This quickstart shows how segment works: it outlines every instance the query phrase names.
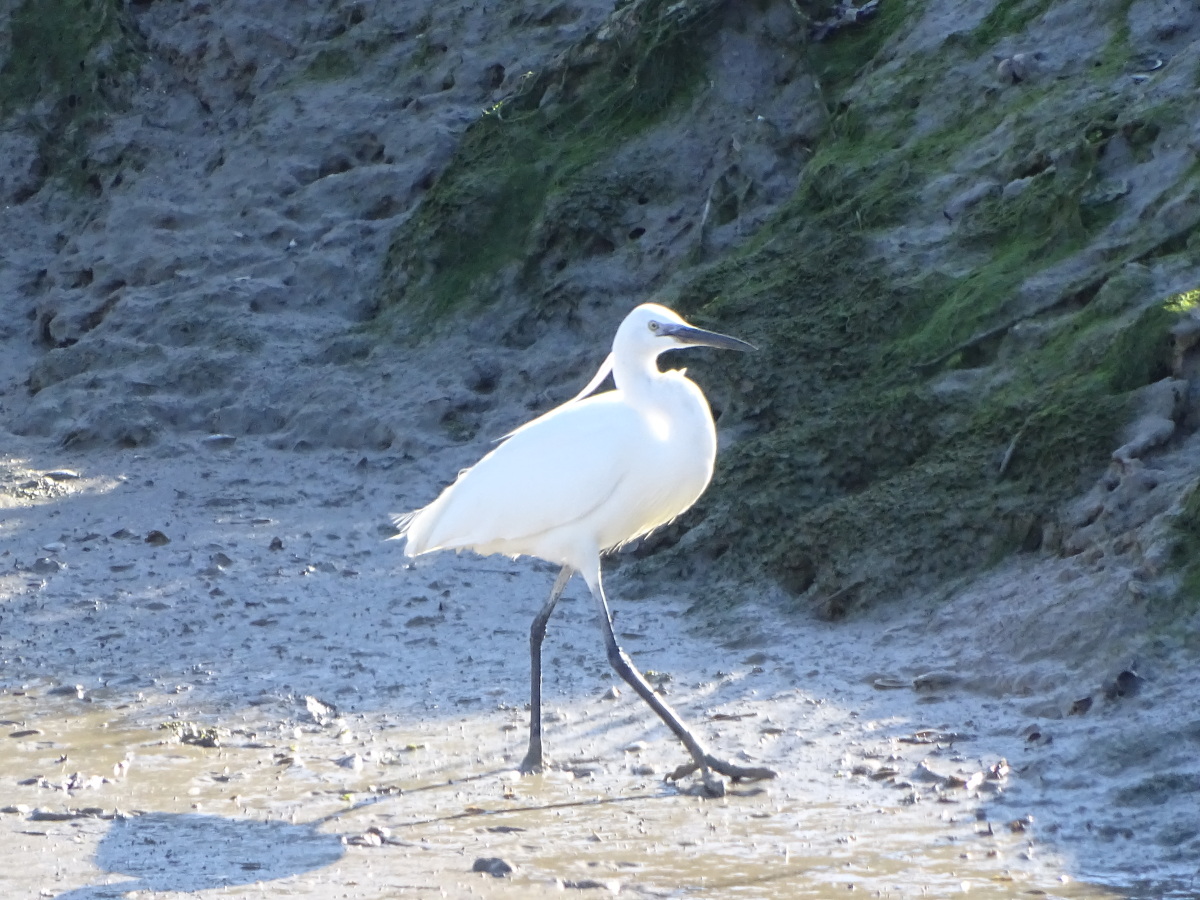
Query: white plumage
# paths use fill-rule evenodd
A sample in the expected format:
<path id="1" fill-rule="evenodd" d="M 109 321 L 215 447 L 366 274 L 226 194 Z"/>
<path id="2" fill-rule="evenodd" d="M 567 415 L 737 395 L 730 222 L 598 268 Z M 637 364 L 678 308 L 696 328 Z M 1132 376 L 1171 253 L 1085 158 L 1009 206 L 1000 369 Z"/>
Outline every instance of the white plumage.
<path id="1" fill-rule="evenodd" d="M 771 777 L 770 770 L 741 768 L 712 758 L 647 684 L 615 642 L 600 577 L 600 555 L 664 525 L 691 507 L 711 481 L 717 445 L 714 423 L 704 394 L 681 370 L 660 372 L 656 360 L 663 351 L 693 345 L 742 350 L 754 349 L 740 340 L 694 328 L 671 310 L 653 303 L 635 308 L 618 327 L 610 356 L 584 391 L 566 403 L 520 427 L 421 510 L 393 518 L 409 556 L 447 549 L 537 557 L 563 566 L 563 572 L 531 630 L 531 737 L 523 771 L 538 771 L 542 765 L 540 706 L 540 645 L 549 616 L 571 573 L 580 572 L 598 601 L 610 662 L 686 744 L 710 791 L 718 790 L 708 768 L 736 777 Z M 617 389 L 592 396 L 611 368 Z"/>
<path id="2" fill-rule="evenodd" d="M 708 404 L 699 388 L 680 371 L 658 372 L 655 361 L 659 353 L 679 345 L 674 339 L 649 331 L 649 321 L 687 327 L 680 317 L 663 307 L 648 303 L 635 309 L 617 331 L 611 358 L 616 390 L 570 401 L 520 427 L 426 507 L 396 521 L 406 538 L 405 552 L 411 557 L 439 549 L 470 549 L 482 554 L 529 555 L 587 572 L 602 552 L 627 543 L 672 520 L 695 502 L 711 479 L 716 450 L 716 435 Z"/>

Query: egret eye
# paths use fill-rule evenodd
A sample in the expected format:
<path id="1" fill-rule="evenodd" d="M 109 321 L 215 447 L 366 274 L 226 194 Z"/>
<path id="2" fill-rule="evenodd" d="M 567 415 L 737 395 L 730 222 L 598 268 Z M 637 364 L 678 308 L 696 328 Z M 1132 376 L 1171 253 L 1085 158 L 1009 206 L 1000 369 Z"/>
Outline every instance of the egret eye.
<path id="1" fill-rule="evenodd" d="M 656 321 L 650 321 L 648 326 L 650 331 L 653 333 L 658 333 L 660 329 L 660 324 Z"/>

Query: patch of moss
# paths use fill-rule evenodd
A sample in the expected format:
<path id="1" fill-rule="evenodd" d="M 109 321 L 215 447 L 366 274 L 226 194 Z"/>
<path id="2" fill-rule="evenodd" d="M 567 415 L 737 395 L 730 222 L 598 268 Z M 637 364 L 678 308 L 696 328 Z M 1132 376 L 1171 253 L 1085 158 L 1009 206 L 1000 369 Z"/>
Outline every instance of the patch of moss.
<path id="1" fill-rule="evenodd" d="M 319 81 L 330 81 L 339 80 L 353 75 L 357 70 L 357 65 L 353 54 L 348 48 L 340 46 L 334 46 L 320 49 L 305 69 L 305 77 Z"/>
<path id="2" fill-rule="evenodd" d="M 1182 574 L 1179 595 L 1179 599 L 1189 608 L 1194 609 L 1200 606 L 1200 484 L 1194 486 L 1184 502 L 1180 511 L 1172 523 L 1175 539 L 1171 554 L 1171 562 Z"/>
<path id="3" fill-rule="evenodd" d="M 886 42 L 903 24 L 921 4 L 916 0 L 893 0 L 880 4 L 878 14 L 865 22 L 839 30 L 826 40 L 809 44 L 806 54 L 813 74 L 824 90 L 832 96 L 840 92 L 851 83 L 863 68 L 872 64 Z M 822 19 L 833 13 L 832 3 L 829 8 L 814 12 L 814 18 Z"/>
<path id="4" fill-rule="evenodd" d="M 548 197 L 602 191 L 606 185 L 595 182 L 595 164 L 618 143 L 652 125 L 691 94 L 704 73 L 704 38 L 712 25 L 715 3 L 676 4 L 663 0 L 641 3 L 638 27 L 622 38 L 609 39 L 595 60 L 571 70 L 530 75 L 516 93 L 494 107 L 469 128 L 453 160 L 434 185 L 414 217 L 394 235 L 385 263 L 383 306 L 403 303 L 407 311 L 433 316 L 490 299 L 494 280 L 511 267 L 527 267 Z"/>
<path id="5" fill-rule="evenodd" d="M 1171 375 L 1174 343 L 1169 330 L 1179 316 L 1164 304 L 1156 304 L 1142 311 L 1133 321 L 1118 332 L 1099 364 L 1110 390 L 1118 393 L 1133 390 Z"/>
<path id="6" fill-rule="evenodd" d="M 1006 36 L 1020 33 L 1035 19 L 1045 13 L 1053 3 L 1053 0 L 999 0 L 970 34 L 968 40 L 973 49 L 980 50 L 994 46 L 999 40 Z"/>
<path id="7" fill-rule="evenodd" d="M 904 110 L 873 117 L 868 103 L 844 111 L 844 122 L 817 148 L 794 199 L 744 250 L 698 274 L 679 289 L 675 304 L 701 320 L 763 344 L 754 358 L 718 361 L 732 383 L 746 385 L 735 401 L 738 415 L 757 428 L 726 453 L 702 510 L 691 521 L 717 555 L 738 546 L 723 565 L 752 577 L 766 573 L 825 616 L 844 615 L 902 587 L 926 585 L 991 564 L 1008 553 L 1035 550 L 1058 505 L 1091 483 L 1106 464 L 1128 410 L 1128 391 L 1154 378 L 1153 332 L 1162 322 L 1123 323 L 1128 304 L 1113 304 L 1104 315 L 1087 309 L 1106 272 L 1044 307 L 1031 340 L 1008 341 L 1009 327 L 1031 312 L 1016 301 L 1025 280 L 1083 248 L 1111 221 L 1115 208 L 1088 209 L 1084 199 L 1094 182 L 1098 147 L 1115 132 L 1113 102 L 1103 95 L 1063 116 L 1053 104 L 1041 111 L 1027 93 L 1001 96 L 966 128 L 958 121 L 914 137 Z M 886 274 L 873 252 L 871 236 L 920 213 L 916 191 L 959 154 L 993 132 L 1007 150 L 997 161 L 998 175 L 1029 182 L 979 203 L 958 225 L 950 243 L 982 261 L 963 277 L 897 265 Z M 1003 348 L 1005 379 L 967 378 L 959 389 L 942 389 L 939 373 L 991 366 Z M 893 91 L 924 75 L 890 72 Z"/>
<path id="8" fill-rule="evenodd" d="M 99 189 L 99 183 L 87 157 L 87 138 L 109 112 L 122 106 L 129 75 L 141 65 L 139 39 L 120 0 L 25 0 L 10 14 L 11 52 L 0 68 L 0 115 L 7 119 L 40 103 L 46 109 L 32 125 L 39 132 L 41 156 L 47 173 L 61 176 L 77 188 Z"/>

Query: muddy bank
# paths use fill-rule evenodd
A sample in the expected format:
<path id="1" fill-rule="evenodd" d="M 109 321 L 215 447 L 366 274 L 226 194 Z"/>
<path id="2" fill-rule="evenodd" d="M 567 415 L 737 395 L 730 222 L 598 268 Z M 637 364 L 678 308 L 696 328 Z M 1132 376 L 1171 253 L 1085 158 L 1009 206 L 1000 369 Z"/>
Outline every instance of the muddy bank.
<path id="1" fill-rule="evenodd" d="M 44 57 L 24 53 L 46 42 L 33 0 L 3 14 L 3 106 L 0 300 L 0 798 L 5 896 L 227 895 L 376 896 L 476 893 L 534 896 L 562 885 L 656 896 L 826 896 L 849 885 L 885 893 L 1159 897 L 1197 892 L 1195 552 L 1198 538 L 1195 313 L 1195 15 L 1166 3 L 881 4 L 876 18 L 833 30 L 824 4 L 513 4 L 503 14 L 471 4 L 90 3 L 54 0 L 64 41 Z M 511 775 L 524 749 L 527 625 L 554 575 L 538 563 L 445 558 L 408 565 L 385 539 L 387 514 L 419 506 L 506 431 L 581 387 L 628 307 L 652 294 L 764 348 L 737 364 L 689 357 L 720 418 L 718 480 L 697 510 L 612 567 L 620 640 L 717 750 L 779 769 L 781 778 L 708 805 L 661 782 L 683 755 L 646 710 L 614 687 L 584 593 L 574 587 L 553 620 L 547 653 L 548 749 L 559 766 L 542 780 Z M 477 858 L 513 865 L 509 877 L 471 873 Z"/>
<path id="2" fill-rule="evenodd" d="M 449 557 L 408 563 L 380 532 L 404 471 L 384 455 L 280 453 L 248 440 L 216 450 L 182 442 L 169 453 L 70 455 L 40 451 L 6 465 L 9 507 L 0 653 L 4 659 L 1 825 L 8 835 L 7 895 L 103 897 L 140 889 L 161 897 L 194 890 L 253 897 L 263 889 L 298 896 L 423 896 L 431 890 L 525 897 L 592 882 L 636 896 L 822 896 L 850 885 L 902 896 L 963 890 L 999 897 L 1034 889 L 1059 897 L 1161 896 L 1194 877 L 1190 758 L 1200 733 L 1169 694 L 1188 670 L 1163 649 L 1141 672 L 1140 690 L 1106 698 L 1092 673 L 1015 664 L 968 668 L 959 628 L 980 610 L 961 604 L 836 625 L 780 619 L 770 596 L 747 597 L 741 614 L 718 627 L 687 614 L 703 585 L 650 593 L 618 574 L 611 579 L 618 633 L 635 660 L 717 750 L 780 771 L 778 781 L 733 787 L 724 801 L 703 801 L 662 781 L 686 755 L 642 703 L 613 681 L 585 589 L 573 585 L 551 624 L 546 653 L 547 747 L 555 769 L 540 778 L 515 775 L 526 740 L 527 627 L 554 575 L 542 564 Z M 497 857 L 514 868 L 504 879 L 471 872 L 475 860 Z M 1094 690 L 1095 707 L 1072 717 L 1061 703 Z M 999 575 L 970 601 L 985 606 L 999 595 Z M 1148 735 L 1162 736 L 1157 754 L 1141 753 Z"/>

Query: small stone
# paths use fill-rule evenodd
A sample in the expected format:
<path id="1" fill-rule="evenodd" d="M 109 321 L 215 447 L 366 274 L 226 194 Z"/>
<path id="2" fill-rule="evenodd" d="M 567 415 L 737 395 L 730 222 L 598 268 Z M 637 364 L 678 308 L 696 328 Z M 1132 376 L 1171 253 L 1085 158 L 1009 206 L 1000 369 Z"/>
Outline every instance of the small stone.
<path id="1" fill-rule="evenodd" d="M 338 766 L 358 772 L 364 768 L 364 762 L 361 755 L 355 753 L 335 760 Z"/>
<path id="2" fill-rule="evenodd" d="M 997 67 L 997 79 L 1006 84 L 1018 84 L 1028 79 L 1035 73 L 1036 63 L 1036 54 L 1017 53 L 1012 56 L 1001 60 Z"/>
<path id="3" fill-rule="evenodd" d="M 284 550 L 284 545 L 281 539 L 277 536 L 272 538 L 268 550 L 276 552 Z"/>
<path id="4" fill-rule="evenodd" d="M 1132 670 L 1123 670 L 1117 677 L 1112 686 L 1112 691 L 1115 697 L 1133 697 L 1140 691 L 1145 679 Z"/>
<path id="5" fill-rule="evenodd" d="M 1093 699 L 1090 695 L 1076 700 L 1072 704 L 1069 711 L 1069 715 L 1082 715 L 1087 713 L 1091 708 L 1093 704 Z"/>
<path id="6" fill-rule="evenodd" d="M 375 829 L 371 829 L 360 835 L 351 836 L 344 839 L 345 843 L 355 846 L 374 847 L 382 846 L 384 842 L 383 836 Z"/>
<path id="7" fill-rule="evenodd" d="M 1009 830 L 1014 833 L 1021 833 L 1027 831 L 1032 825 L 1034 820 L 1032 815 L 1027 815 L 1018 819 L 1009 822 L 1008 825 Z"/>
<path id="8" fill-rule="evenodd" d="M 50 471 L 45 473 L 45 477 L 57 482 L 76 480 L 81 477 L 79 473 L 72 470 L 62 469 Z"/>
<path id="9" fill-rule="evenodd" d="M 1003 780 L 1007 778 L 1011 770 L 1007 760 L 1002 758 L 992 766 L 988 768 L 986 777 L 990 780 L 999 781 Z"/>
<path id="10" fill-rule="evenodd" d="M 918 764 L 911 777 L 916 781 L 930 783 L 942 783 L 947 781 L 947 776 L 938 772 L 930 766 L 927 759 Z"/>
<path id="11" fill-rule="evenodd" d="M 144 542 L 156 546 L 161 546 L 170 543 L 170 539 L 160 530 L 151 530 L 144 539 Z"/>
<path id="12" fill-rule="evenodd" d="M 224 449 L 232 446 L 236 442 L 236 437 L 220 433 L 207 436 L 201 442 L 202 446 L 209 449 Z"/>
<path id="13" fill-rule="evenodd" d="M 39 574 L 53 574 L 63 569 L 64 565 L 59 561 L 49 557 L 39 557 L 34 563 L 32 567 L 33 572 Z"/>
<path id="14" fill-rule="evenodd" d="M 327 724 L 338 717 L 338 712 L 335 706 L 324 702 L 313 696 L 305 696 L 304 699 L 306 711 L 315 723 L 322 726 Z"/>
<path id="15" fill-rule="evenodd" d="M 930 671 L 917 676 L 913 679 L 913 687 L 918 690 L 930 690 L 950 687 L 960 681 L 959 676 L 952 672 L 944 671 Z"/>
<path id="16" fill-rule="evenodd" d="M 502 859 L 495 857 L 491 858 L 479 858 L 475 860 L 472 870 L 474 872 L 486 873 L 498 878 L 504 877 L 510 875 L 513 871 L 513 867 Z"/>

